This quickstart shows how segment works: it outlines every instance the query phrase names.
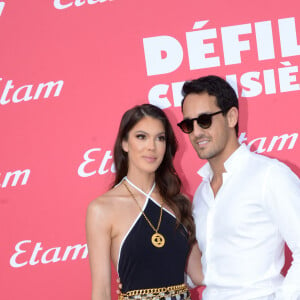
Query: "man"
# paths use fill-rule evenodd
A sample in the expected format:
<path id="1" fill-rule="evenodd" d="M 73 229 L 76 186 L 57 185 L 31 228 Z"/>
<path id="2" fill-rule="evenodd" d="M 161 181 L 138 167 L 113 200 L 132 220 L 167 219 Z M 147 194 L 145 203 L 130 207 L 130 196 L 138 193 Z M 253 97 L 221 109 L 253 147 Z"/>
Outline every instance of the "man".
<path id="1" fill-rule="evenodd" d="M 188 134 L 191 142 L 199 157 L 208 161 L 200 170 L 203 180 L 196 191 L 193 202 L 196 227 L 196 235 L 202 255 L 205 289 L 203 295 L 204 300 L 239 300 L 300 299 L 300 183 L 298 177 L 285 165 L 277 160 L 250 152 L 245 145 L 240 145 L 238 141 L 238 101 L 235 91 L 225 80 L 216 76 L 209 76 L 186 82 L 182 90 L 184 98 L 182 104 L 183 121 L 177 125 Z M 284 242 L 286 242 L 293 254 L 293 263 L 284 279 L 280 273 L 284 263 Z"/>

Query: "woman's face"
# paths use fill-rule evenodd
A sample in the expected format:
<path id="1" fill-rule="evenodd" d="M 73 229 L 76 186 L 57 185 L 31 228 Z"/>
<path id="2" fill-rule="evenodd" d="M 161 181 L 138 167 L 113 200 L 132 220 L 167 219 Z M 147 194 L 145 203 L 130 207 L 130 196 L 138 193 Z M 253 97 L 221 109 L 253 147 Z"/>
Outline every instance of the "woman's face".
<path id="1" fill-rule="evenodd" d="M 165 129 L 163 123 L 159 120 L 149 116 L 145 116 L 129 131 L 127 141 L 123 140 L 122 145 L 123 150 L 128 153 L 128 172 L 147 173 L 154 173 L 160 165 L 164 157 L 166 149 L 166 136 Z"/>

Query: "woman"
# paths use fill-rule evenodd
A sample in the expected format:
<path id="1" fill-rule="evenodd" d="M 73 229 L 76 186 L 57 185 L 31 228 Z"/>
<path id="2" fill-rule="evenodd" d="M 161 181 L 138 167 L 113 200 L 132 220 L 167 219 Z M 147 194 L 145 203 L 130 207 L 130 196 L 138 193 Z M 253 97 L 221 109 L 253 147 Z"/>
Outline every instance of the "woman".
<path id="1" fill-rule="evenodd" d="M 114 159 L 116 171 L 115 186 L 106 193 L 90 203 L 87 212 L 86 228 L 92 281 L 92 300 L 111 299 L 111 259 L 118 272 L 122 285 L 121 299 L 137 299 L 147 296 L 151 298 L 156 294 L 172 296 L 181 295 L 181 299 L 189 299 L 189 292 L 184 284 L 184 275 L 185 269 L 195 284 L 200 284 L 202 280 L 202 271 L 200 261 L 200 252 L 195 243 L 195 230 L 191 212 L 191 202 L 180 193 L 181 182 L 175 171 L 173 164 L 173 158 L 177 149 L 177 142 L 170 124 L 164 112 L 155 106 L 148 104 L 144 104 L 130 109 L 123 115 L 114 148 Z"/>

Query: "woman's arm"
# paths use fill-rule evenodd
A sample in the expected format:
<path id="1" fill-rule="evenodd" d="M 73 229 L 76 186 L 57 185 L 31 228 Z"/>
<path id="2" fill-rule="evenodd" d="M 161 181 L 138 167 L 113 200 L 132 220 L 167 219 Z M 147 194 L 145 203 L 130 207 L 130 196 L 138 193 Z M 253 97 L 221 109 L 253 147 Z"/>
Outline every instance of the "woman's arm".
<path id="1" fill-rule="evenodd" d="M 203 280 L 204 278 L 202 269 L 201 258 L 201 253 L 198 246 L 198 245 L 197 241 L 192 247 L 188 260 L 187 267 L 187 273 L 190 278 L 194 284 L 195 285 L 203 285 Z"/>
<path id="2" fill-rule="evenodd" d="M 111 265 L 110 261 L 111 233 L 111 223 L 110 219 L 109 206 L 103 202 L 101 198 L 99 198 L 90 203 L 87 210 L 86 221 L 86 237 L 87 241 L 91 274 L 92 282 L 92 300 L 111 300 Z"/>

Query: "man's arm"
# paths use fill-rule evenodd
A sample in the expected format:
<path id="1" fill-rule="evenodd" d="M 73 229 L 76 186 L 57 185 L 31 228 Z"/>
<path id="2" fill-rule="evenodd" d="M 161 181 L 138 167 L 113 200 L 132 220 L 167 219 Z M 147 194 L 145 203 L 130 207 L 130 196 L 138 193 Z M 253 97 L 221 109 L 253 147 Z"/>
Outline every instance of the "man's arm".
<path id="1" fill-rule="evenodd" d="M 188 260 L 187 264 L 187 268 L 186 271 L 188 276 L 187 283 L 192 289 L 196 286 L 203 285 L 203 280 L 204 278 L 202 269 L 201 258 L 201 253 L 198 246 L 198 245 L 197 241 L 192 247 Z"/>
<path id="2" fill-rule="evenodd" d="M 265 194 L 266 205 L 269 212 L 281 235 L 287 244 L 291 251 L 293 256 L 293 262 L 286 276 L 282 285 L 278 290 L 276 294 L 276 300 L 281 300 L 285 299 L 292 300 L 300 299 L 300 180 L 287 166 L 281 163 L 278 163 L 270 168 L 267 176 Z"/>

